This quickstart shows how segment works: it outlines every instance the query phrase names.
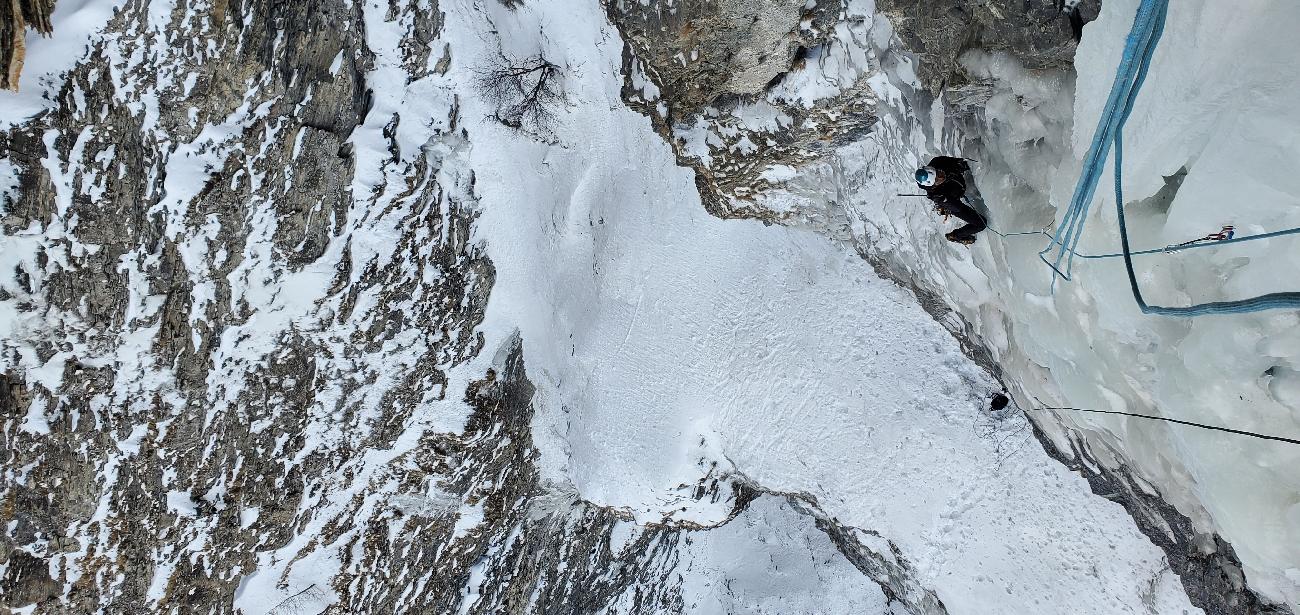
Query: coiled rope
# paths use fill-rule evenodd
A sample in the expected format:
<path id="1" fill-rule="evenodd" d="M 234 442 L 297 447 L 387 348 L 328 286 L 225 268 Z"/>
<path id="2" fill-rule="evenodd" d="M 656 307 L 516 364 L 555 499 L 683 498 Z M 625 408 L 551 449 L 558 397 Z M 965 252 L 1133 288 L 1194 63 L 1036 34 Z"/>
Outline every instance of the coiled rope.
<path id="1" fill-rule="evenodd" d="M 1069 281 L 1076 247 L 1081 238 L 1083 224 L 1088 214 L 1112 144 L 1116 143 L 1146 75 L 1150 58 L 1162 33 L 1168 0 L 1142 0 L 1126 43 L 1113 85 L 1084 161 L 1083 168 L 1068 208 L 1052 238 L 1051 242 L 1038 256 L 1063 278 Z M 1055 257 L 1050 262 L 1044 255 L 1051 251 L 1057 246 Z"/>

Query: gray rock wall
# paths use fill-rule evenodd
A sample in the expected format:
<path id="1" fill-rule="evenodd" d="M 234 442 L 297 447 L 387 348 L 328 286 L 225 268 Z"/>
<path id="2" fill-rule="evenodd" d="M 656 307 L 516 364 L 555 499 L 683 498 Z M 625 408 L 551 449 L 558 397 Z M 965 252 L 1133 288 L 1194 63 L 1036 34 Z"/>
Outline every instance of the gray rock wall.
<path id="1" fill-rule="evenodd" d="M 695 170 L 700 195 L 710 213 L 723 218 L 757 218 L 769 223 L 789 223 L 793 214 L 777 214 L 759 205 L 754 199 L 778 183 L 764 177 L 764 171 L 775 165 L 797 167 L 823 158 L 832 149 L 866 133 L 875 122 L 875 100 L 865 82 L 857 82 L 839 94 L 810 106 L 766 96 L 788 73 L 805 65 L 810 51 L 830 44 L 834 27 L 843 18 L 840 0 L 826 0 L 810 4 L 796 0 L 679 3 L 675 0 L 655 0 L 647 3 L 620 1 L 607 3 L 608 16 L 624 37 L 624 101 L 643 112 L 676 151 L 679 163 Z M 783 117 L 778 128 L 755 129 L 731 113 L 740 107 L 756 103 L 770 105 L 770 111 Z M 702 127 L 712 134 L 706 161 L 682 139 L 682 131 Z M 652 81 L 655 95 L 648 97 L 642 81 Z"/>
<path id="2" fill-rule="evenodd" d="M 789 70 L 800 48 L 815 46 L 825 37 L 821 31 L 835 20 L 839 11 L 839 0 L 816 3 L 813 8 L 805 8 L 806 2 L 799 0 L 740 0 L 725 2 L 706 0 L 658 0 L 644 3 L 633 0 L 614 0 L 607 3 L 609 15 L 646 65 L 652 67 L 670 112 L 669 122 L 684 120 L 724 97 L 744 97 L 763 93 L 774 79 Z"/>

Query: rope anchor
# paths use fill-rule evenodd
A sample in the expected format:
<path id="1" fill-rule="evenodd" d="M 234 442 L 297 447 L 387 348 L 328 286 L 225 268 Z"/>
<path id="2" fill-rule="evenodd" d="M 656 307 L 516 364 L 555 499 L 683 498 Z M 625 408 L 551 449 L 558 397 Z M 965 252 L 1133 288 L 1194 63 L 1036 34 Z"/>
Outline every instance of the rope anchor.
<path id="1" fill-rule="evenodd" d="M 1213 242 L 1229 240 L 1233 238 L 1235 234 L 1233 225 L 1224 225 L 1219 232 L 1207 234 L 1207 236 L 1168 246 L 1165 250 L 1171 252 L 1176 251 L 1180 248 L 1204 242 Z"/>

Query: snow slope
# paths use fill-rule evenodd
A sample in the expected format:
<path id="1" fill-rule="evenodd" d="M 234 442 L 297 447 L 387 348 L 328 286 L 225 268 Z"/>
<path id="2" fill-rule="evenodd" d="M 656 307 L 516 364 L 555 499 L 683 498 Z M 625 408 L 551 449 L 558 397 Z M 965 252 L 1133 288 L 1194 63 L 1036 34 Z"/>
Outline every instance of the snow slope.
<path id="1" fill-rule="evenodd" d="M 1192 609 L 1156 550 L 1119 506 L 1093 495 L 1084 481 L 1055 462 L 1022 432 L 1009 453 L 984 431 L 1024 429 L 1014 421 L 992 426 L 983 411 L 992 383 L 907 293 L 880 279 L 853 251 L 806 231 L 713 219 L 702 210 L 689 173 L 677 167 L 668 146 L 618 100 L 618 41 L 596 10 L 574 13 L 569 2 L 536 2 L 511 13 L 485 5 L 505 44 L 519 55 L 538 53 L 574 69 L 566 83 L 571 105 L 556 133 L 563 146 L 547 148 L 484 122 L 470 128 L 484 212 L 477 228 L 498 270 L 486 327 L 498 336 L 519 327 L 542 402 L 534 431 L 552 436 L 542 449 L 552 480 L 574 483 L 583 498 L 629 510 L 645 521 L 670 517 L 698 522 L 715 521 L 724 511 L 693 503 L 678 489 L 706 475 L 714 463 L 772 489 L 810 493 L 844 523 L 876 531 L 899 546 L 922 580 L 955 612 L 1140 612 L 1149 604 L 1161 610 Z M 459 11 L 451 29 L 472 28 L 475 11 Z M 488 115 L 471 100 L 469 118 Z"/>
<path id="2" fill-rule="evenodd" d="M 888 613 L 888 600 L 878 586 L 835 552 L 836 547 L 825 534 L 815 527 L 811 518 L 796 514 L 790 503 L 781 498 L 768 496 L 757 500 L 731 523 L 701 535 L 686 549 L 686 561 L 678 568 L 685 578 L 684 594 L 694 599 L 686 608 L 689 613 L 744 613 L 782 615 L 793 613 Z"/>
<path id="3" fill-rule="evenodd" d="M 1010 55 L 970 52 L 962 60 L 969 71 L 994 86 L 977 126 L 944 116 L 942 107 L 907 110 L 888 119 L 881 134 L 910 135 L 905 152 L 881 135 L 843 152 L 859 235 L 930 287 L 938 288 L 975 328 L 1016 383 L 1019 401 L 1031 406 L 1035 395 L 1054 405 L 1146 413 L 1290 437 L 1300 436 L 1300 315 L 1291 310 L 1188 320 L 1142 315 L 1133 302 L 1121 260 L 1075 260 L 1074 281 L 1052 287 L 1048 269 L 1035 256 L 1047 241 L 1041 237 L 985 237 L 970 250 L 954 250 L 939 238 L 944 229 L 923 206 L 891 195 L 912 190 L 907 172 L 931 154 L 960 151 L 981 161 L 975 173 L 994 227 L 1008 233 L 1049 226 L 1068 203 L 1135 11 L 1136 0 L 1107 0 L 1098 21 L 1088 25 L 1076 61 L 1078 75 L 1025 71 Z M 1125 135 L 1125 189 L 1136 250 L 1192 240 L 1232 223 L 1242 235 L 1300 226 L 1300 116 L 1294 111 L 1300 80 L 1293 34 L 1300 25 L 1300 8 L 1288 2 L 1173 2 L 1167 29 Z M 1274 600 L 1300 604 L 1300 447 L 1123 417 L 1062 413 L 1049 419 L 1081 430 L 1104 460 L 1110 446 L 1200 527 L 1221 533 L 1237 549 L 1250 585 Z M 1149 302 L 1172 306 L 1296 289 L 1300 246 L 1293 237 L 1137 259 L 1138 276 Z M 1093 255 L 1119 250 L 1109 172 L 1103 179 L 1079 249 Z M 1185 167 L 1186 175 L 1171 202 L 1155 195 Z M 882 94 L 901 98 L 909 83 L 882 86 Z"/>

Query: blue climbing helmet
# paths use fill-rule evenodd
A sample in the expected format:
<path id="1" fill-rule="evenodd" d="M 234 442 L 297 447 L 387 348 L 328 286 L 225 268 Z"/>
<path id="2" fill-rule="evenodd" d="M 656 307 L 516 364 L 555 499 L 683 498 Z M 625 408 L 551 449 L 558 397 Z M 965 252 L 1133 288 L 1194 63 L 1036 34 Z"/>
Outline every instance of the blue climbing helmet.
<path id="1" fill-rule="evenodd" d="M 925 166 L 916 170 L 915 175 L 916 182 L 921 186 L 926 187 L 930 187 L 936 185 L 939 180 L 939 171 L 933 167 L 929 166 Z"/>

